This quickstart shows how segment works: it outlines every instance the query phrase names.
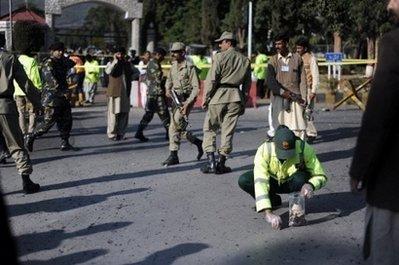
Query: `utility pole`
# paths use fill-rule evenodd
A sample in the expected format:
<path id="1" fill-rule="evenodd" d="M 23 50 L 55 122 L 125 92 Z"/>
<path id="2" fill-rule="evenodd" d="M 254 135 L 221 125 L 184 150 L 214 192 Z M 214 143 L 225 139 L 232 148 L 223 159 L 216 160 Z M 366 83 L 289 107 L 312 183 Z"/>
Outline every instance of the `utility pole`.
<path id="1" fill-rule="evenodd" d="M 13 34 L 12 30 L 13 32 L 12 17 L 12 0 L 9 0 L 9 15 L 10 35 L 9 34 L 10 38 L 10 42 L 9 40 L 10 46 L 10 51 L 12 51 L 13 47 Z"/>
<path id="2" fill-rule="evenodd" d="M 252 1 L 249 1 L 248 6 L 248 39 L 247 44 L 248 58 L 251 59 L 252 51 Z"/>

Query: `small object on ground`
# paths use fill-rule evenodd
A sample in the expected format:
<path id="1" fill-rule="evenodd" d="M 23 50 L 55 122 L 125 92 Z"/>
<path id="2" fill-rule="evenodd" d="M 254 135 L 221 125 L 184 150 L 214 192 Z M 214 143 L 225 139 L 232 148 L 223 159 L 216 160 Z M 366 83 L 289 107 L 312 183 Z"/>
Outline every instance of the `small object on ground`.
<path id="1" fill-rule="evenodd" d="M 305 212 L 305 198 L 298 193 L 295 193 L 290 196 L 289 201 L 289 226 L 301 226 L 306 225 Z"/>

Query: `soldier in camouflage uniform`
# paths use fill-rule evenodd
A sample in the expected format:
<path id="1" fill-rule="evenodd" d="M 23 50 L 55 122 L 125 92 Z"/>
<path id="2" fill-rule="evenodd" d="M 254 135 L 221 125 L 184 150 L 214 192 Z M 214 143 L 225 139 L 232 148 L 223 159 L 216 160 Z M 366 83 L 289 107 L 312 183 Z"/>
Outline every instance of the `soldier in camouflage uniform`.
<path id="1" fill-rule="evenodd" d="M 43 81 L 44 83 L 42 91 L 42 104 L 44 108 L 44 121 L 36 127 L 32 135 L 27 138 L 26 145 L 29 151 L 33 151 L 33 143 L 34 139 L 48 132 L 52 126 L 56 123 L 61 136 L 61 145 L 60 149 L 63 151 L 73 150 L 75 151 L 79 149 L 73 147 L 69 142 L 70 132 L 72 128 L 72 121 L 71 106 L 65 95 L 67 94 L 68 88 L 67 81 L 66 79 L 68 70 L 76 64 L 72 60 L 68 59 L 63 56 L 64 48 L 64 44 L 59 42 L 60 43 L 55 43 L 50 46 L 50 58 L 44 59 L 42 70 Z"/>
<path id="2" fill-rule="evenodd" d="M 165 85 L 166 91 L 166 96 L 170 98 L 173 90 L 178 98 L 179 102 L 182 106 L 177 106 L 175 101 L 172 111 L 172 117 L 169 129 L 169 145 L 170 155 L 162 164 L 166 166 L 177 164 L 179 163 L 178 155 L 177 155 L 180 145 L 180 139 L 183 137 L 196 146 L 198 150 L 197 158 L 199 161 L 203 154 L 202 145 L 202 141 L 194 136 L 191 132 L 186 130 L 188 116 L 191 109 L 194 104 L 199 91 L 199 81 L 195 66 L 185 60 L 185 46 L 182 42 L 177 42 L 172 44 L 171 53 L 174 60 Z"/>
<path id="3" fill-rule="evenodd" d="M 145 108 L 145 113 L 140 123 L 137 131 L 134 137 L 143 142 L 149 141 L 143 134 L 143 131 L 146 127 L 152 120 L 155 113 L 156 112 L 161 120 L 166 130 L 166 135 L 165 139 L 168 140 L 168 130 L 170 122 L 170 116 L 168 108 L 166 104 L 165 92 L 164 83 L 163 73 L 160 64 L 164 58 L 166 54 L 165 50 L 161 48 L 157 48 L 154 52 L 153 58 L 149 62 L 147 66 L 147 74 L 145 82 L 148 87 L 147 92 L 147 100 Z"/>

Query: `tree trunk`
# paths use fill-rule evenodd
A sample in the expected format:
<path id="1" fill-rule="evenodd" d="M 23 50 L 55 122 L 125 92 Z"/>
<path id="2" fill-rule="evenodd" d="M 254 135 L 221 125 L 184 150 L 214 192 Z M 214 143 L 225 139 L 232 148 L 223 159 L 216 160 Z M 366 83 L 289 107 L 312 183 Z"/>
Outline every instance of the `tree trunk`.
<path id="1" fill-rule="evenodd" d="M 334 52 L 341 52 L 341 48 L 342 42 L 341 37 L 339 32 L 334 32 Z"/>
<path id="2" fill-rule="evenodd" d="M 375 39 L 374 37 L 370 37 L 368 38 L 367 39 L 367 49 L 368 59 L 375 59 Z"/>
<path id="3" fill-rule="evenodd" d="M 367 59 L 369 59 L 370 60 L 375 58 L 375 38 L 373 37 L 368 37 L 367 40 Z M 374 69 L 374 65 L 372 64 L 368 64 L 366 67 L 366 69 L 365 76 L 369 78 L 373 76 Z"/>
<path id="4" fill-rule="evenodd" d="M 239 49 L 243 49 L 245 44 L 245 28 L 238 28 L 237 31 L 237 37 L 238 47 Z"/>

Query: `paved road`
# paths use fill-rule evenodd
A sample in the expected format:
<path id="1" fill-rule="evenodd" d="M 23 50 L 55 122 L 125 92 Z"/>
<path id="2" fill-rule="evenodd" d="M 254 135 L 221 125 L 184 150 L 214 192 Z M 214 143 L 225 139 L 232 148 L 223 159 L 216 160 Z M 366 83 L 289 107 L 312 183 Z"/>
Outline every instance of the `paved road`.
<path id="1" fill-rule="evenodd" d="M 184 142 L 180 154 L 181 165 L 167 168 L 161 167 L 161 162 L 169 155 L 161 124 L 157 116 L 145 133 L 151 140 L 146 143 L 140 143 L 132 137 L 143 112 L 137 109 L 131 111 L 129 132 L 125 141 L 111 143 L 106 136 L 106 115 L 104 105 L 74 110 L 73 143 L 83 149 L 78 152 L 62 152 L 58 150 L 59 139 L 55 130 L 36 142 L 32 158 L 34 165 L 33 179 L 42 185 L 43 191 L 34 195 L 24 196 L 21 191 L 21 182 L 12 163 L 1 167 L 1 184 L 5 193 L 14 233 L 19 244 L 20 260 L 25 264 L 132 264 L 140 265 L 159 264 L 277 264 L 360 264 L 361 237 L 363 226 L 364 204 L 362 198 L 349 193 L 347 173 L 362 113 L 350 108 L 333 112 L 319 112 L 316 124 L 320 131 L 320 138 L 313 144 L 329 176 L 329 183 L 307 205 L 309 225 L 297 228 L 286 228 L 274 232 L 252 208 L 255 202 L 237 187 L 237 180 L 239 175 L 252 167 L 253 158 L 257 148 L 263 142 L 267 126 L 266 107 L 248 110 L 240 120 L 234 142 L 235 147 L 232 158 L 227 162 L 233 169 L 233 173 L 222 175 L 204 175 L 200 173 L 194 146 Z M 196 111 L 191 116 L 192 130 L 200 136 L 204 112 Z M 280 208 L 279 212 L 287 223 L 287 208 Z M 342 212 L 340 218 L 334 215 L 338 208 Z"/>

